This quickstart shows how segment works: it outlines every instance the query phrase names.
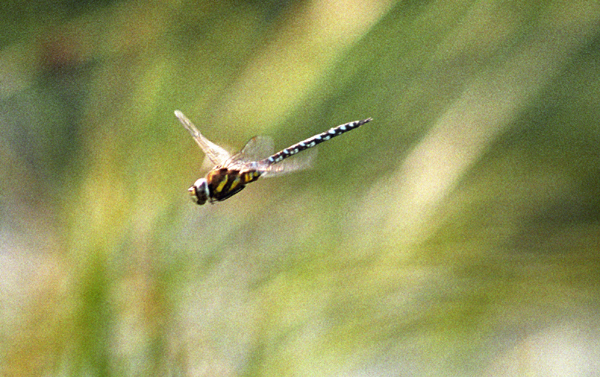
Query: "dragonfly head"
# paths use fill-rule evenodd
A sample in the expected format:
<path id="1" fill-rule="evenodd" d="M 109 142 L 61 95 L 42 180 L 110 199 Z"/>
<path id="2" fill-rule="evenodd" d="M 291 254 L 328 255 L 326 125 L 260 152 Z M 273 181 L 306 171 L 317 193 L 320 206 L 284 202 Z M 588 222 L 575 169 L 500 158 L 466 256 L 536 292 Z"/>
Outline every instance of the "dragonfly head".
<path id="1" fill-rule="evenodd" d="M 191 198 L 196 204 L 201 205 L 205 204 L 209 197 L 209 189 L 207 181 L 204 177 L 196 181 L 188 190 Z"/>

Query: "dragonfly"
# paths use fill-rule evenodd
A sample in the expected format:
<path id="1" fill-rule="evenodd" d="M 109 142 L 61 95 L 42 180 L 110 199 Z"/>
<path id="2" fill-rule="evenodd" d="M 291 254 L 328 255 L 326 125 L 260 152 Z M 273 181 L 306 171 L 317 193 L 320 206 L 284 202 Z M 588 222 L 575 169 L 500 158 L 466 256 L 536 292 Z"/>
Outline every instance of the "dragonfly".
<path id="1" fill-rule="evenodd" d="M 198 206 L 209 202 L 213 204 L 227 199 L 243 190 L 247 184 L 255 181 L 261 177 L 272 177 L 304 169 L 310 167 L 313 155 L 309 154 L 303 159 L 285 160 L 300 152 L 314 147 L 319 144 L 357 128 L 371 121 L 372 118 L 345 123 L 292 145 L 273 154 L 273 142 L 271 138 L 263 136 L 256 136 L 250 139 L 240 151 L 232 155 L 223 148 L 212 142 L 202 135 L 191 121 L 181 112 L 181 111 L 176 110 L 175 115 L 191 135 L 214 166 L 204 178 L 199 178 L 188 190 L 191 198 Z"/>

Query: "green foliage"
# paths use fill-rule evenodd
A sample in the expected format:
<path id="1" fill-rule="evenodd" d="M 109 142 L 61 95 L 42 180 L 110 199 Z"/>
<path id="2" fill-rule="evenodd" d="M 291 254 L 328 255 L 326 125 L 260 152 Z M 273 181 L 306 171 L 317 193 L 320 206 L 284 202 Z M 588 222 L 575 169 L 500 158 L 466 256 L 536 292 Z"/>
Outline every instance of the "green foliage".
<path id="1" fill-rule="evenodd" d="M 11 1 L 0 15 L 0 100 L 2 111 L 0 223 L 3 241 L 0 374 L 6 375 L 197 375 L 216 376 L 309 375 L 584 375 L 597 371 L 599 327 L 600 156 L 597 152 L 600 139 L 600 7 L 591 1 L 489 1 L 321 2 L 137 2 L 120 1 L 40 3 L 36 6 Z M 209 139 L 235 150 L 256 133 L 271 135 L 280 148 L 346 121 L 374 117 L 370 124 L 321 146 L 314 169 L 271 180 L 260 180 L 225 202 L 198 207 L 188 201 L 186 188 L 204 173 L 201 152 L 172 114 L 180 108 Z"/>

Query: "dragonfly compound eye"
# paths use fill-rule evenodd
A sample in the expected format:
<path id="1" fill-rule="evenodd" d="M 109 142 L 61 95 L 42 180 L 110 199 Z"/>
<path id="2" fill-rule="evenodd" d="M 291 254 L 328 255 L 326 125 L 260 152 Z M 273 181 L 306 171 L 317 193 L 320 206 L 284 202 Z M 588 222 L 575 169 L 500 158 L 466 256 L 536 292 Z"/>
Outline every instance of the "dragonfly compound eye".
<path id="1" fill-rule="evenodd" d="M 196 181 L 188 190 L 189 194 L 190 194 L 191 198 L 196 204 L 201 205 L 205 204 L 209 197 L 209 190 L 206 178 L 201 178 Z"/>

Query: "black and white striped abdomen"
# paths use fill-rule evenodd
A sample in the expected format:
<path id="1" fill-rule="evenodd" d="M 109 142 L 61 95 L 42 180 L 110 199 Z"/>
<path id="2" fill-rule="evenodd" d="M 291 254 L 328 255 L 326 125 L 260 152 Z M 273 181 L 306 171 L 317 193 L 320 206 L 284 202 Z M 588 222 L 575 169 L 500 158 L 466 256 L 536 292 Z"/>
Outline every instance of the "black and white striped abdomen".
<path id="1" fill-rule="evenodd" d="M 302 151 L 308 149 L 342 134 L 357 128 L 367 123 L 373 119 L 368 117 L 368 119 L 350 122 L 333 128 L 329 130 L 311 137 L 284 149 L 274 154 L 262 161 L 268 164 L 272 164 L 277 163 Z"/>

